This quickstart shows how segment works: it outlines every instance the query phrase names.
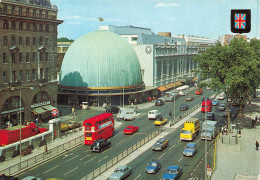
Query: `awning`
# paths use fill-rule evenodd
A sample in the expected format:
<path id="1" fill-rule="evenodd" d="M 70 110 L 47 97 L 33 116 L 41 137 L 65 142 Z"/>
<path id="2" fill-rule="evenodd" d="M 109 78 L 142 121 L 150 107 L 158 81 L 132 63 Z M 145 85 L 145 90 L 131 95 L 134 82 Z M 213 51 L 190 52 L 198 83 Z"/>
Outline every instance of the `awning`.
<path id="1" fill-rule="evenodd" d="M 162 91 L 160 92 L 165 91 L 171 89 L 178 86 L 182 85 L 182 83 L 180 82 L 175 81 L 177 82 L 172 82 L 158 87 L 158 90 Z"/>
<path id="2" fill-rule="evenodd" d="M 46 110 L 41 107 L 40 107 L 33 109 L 33 112 L 37 114 L 41 114 L 46 112 Z"/>
<path id="3" fill-rule="evenodd" d="M 167 90 L 167 88 L 163 86 L 159 86 L 158 89 L 158 90 L 162 92 L 163 91 Z"/>
<path id="4" fill-rule="evenodd" d="M 182 83 L 177 81 L 175 82 L 174 83 L 175 87 L 183 85 L 182 84 Z"/>
<path id="5" fill-rule="evenodd" d="M 45 105 L 47 106 L 43 106 L 42 108 L 48 111 L 52 111 L 54 109 L 58 109 L 50 105 Z"/>

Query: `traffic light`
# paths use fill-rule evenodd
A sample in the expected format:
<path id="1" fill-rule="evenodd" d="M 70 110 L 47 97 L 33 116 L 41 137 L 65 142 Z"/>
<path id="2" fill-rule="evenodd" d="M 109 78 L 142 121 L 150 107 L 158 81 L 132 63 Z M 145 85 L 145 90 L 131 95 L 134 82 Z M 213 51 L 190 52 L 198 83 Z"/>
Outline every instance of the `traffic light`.
<path id="1" fill-rule="evenodd" d="M 239 34 L 245 33 L 249 33 L 251 30 L 251 10 L 247 9 L 241 9 L 239 10 L 231 10 L 231 32 L 236 33 L 241 33 Z"/>

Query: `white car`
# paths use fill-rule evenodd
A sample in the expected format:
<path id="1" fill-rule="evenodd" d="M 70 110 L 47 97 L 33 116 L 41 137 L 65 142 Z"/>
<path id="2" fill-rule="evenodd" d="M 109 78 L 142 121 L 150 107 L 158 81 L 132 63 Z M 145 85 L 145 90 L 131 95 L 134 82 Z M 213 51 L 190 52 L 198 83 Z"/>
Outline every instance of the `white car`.
<path id="1" fill-rule="evenodd" d="M 218 100 L 224 100 L 224 95 L 219 95 L 218 98 Z"/>
<path id="2" fill-rule="evenodd" d="M 148 117 L 149 121 L 151 119 L 156 119 L 160 117 L 161 115 L 161 113 L 157 110 L 152 110 L 148 112 Z"/>

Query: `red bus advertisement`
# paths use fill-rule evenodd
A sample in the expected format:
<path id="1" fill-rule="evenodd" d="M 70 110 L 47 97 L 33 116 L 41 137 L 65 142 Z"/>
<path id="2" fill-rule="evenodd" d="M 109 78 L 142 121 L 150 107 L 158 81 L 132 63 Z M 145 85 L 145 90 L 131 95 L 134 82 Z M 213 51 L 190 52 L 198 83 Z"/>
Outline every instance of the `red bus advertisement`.
<path id="1" fill-rule="evenodd" d="M 205 112 L 205 108 L 206 110 L 206 112 L 211 112 L 212 108 L 212 101 L 210 100 L 204 100 L 202 103 L 201 111 L 204 112 Z M 206 109 L 205 107 L 206 104 Z"/>
<path id="2" fill-rule="evenodd" d="M 101 139 L 106 139 L 112 136 L 114 132 L 114 118 L 113 114 L 109 113 L 104 113 L 102 114 L 101 114 L 85 120 L 83 123 L 83 127 L 85 143 L 83 144 L 88 145 L 92 145 L 94 141 Z"/>

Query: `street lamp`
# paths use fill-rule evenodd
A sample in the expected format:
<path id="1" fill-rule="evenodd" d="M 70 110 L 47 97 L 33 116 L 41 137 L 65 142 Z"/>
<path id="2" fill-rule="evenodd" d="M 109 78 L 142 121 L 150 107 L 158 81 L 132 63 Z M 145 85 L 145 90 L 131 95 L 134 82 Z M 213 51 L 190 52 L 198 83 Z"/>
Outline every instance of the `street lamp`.
<path id="1" fill-rule="evenodd" d="M 123 108 L 124 106 L 124 76 L 125 70 L 122 70 L 123 74 Z"/>
<path id="2" fill-rule="evenodd" d="M 21 91 L 22 87 L 20 85 L 20 90 L 19 94 L 20 98 L 19 98 L 20 112 L 20 116 L 19 114 L 20 118 L 20 169 L 21 167 L 21 157 L 22 155 L 21 150 L 22 152 L 21 145 L 21 122 L 22 124 L 21 115 Z"/>
<path id="3" fill-rule="evenodd" d="M 205 179 L 207 179 L 207 108 L 206 110 L 207 104 L 207 98 L 205 95 L 205 104 L 204 108 L 205 112 L 205 132 L 206 130 L 205 134 L 206 138 L 205 139 Z"/>

